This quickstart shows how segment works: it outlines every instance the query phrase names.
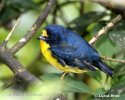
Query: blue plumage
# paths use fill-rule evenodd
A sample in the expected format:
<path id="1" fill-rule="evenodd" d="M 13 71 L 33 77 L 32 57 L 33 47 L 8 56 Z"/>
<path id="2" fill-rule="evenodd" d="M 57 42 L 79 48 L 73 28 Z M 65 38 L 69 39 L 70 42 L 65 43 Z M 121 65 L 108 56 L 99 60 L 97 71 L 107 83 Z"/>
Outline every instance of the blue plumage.
<path id="1" fill-rule="evenodd" d="M 91 45 L 78 34 L 67 29 L 62 26 L 58 25 L 50 25 L 44 28 L 46 29 L 49 35 L 48 40 L 47 38 L 46 42 L 49 43 L 51 52 L 52 52 L 53 56 L 57 58 L 59 62 L 63 65 L 68 65 L 72 67 L 79 67 L 80 69 L 84 69 L 95 70 L 95 68 L 97 68 L 101 70 L 110 76 L 112 76 L 113 72 L 113 70 L 107 65 L 102 62 L 98 53 Z"/>

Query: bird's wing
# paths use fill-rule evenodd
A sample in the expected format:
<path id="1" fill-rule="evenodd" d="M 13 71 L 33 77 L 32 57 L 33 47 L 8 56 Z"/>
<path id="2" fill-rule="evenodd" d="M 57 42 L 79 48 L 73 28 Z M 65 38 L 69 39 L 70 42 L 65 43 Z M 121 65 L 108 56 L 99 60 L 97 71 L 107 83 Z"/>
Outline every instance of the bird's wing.
<path id="1" fill-rule="evenodd" d="M 62 45 L 64 46 L 60 45 L 62 46 L 54 46 L 50 48 L 54 57 L 56 57 L 60 63 L 64 65 L 68 65 L 74 67 L 79 67 L 81 70 L 83 68 L 84 70 L 84 68 L 92 70 L 95 70 L 94 66 L 90 64 L 82 59 L 83 57 L 82 58 L 79 52 L 78 52 L 76 47 L 67 45 L 68 46 L 64 45 L 66 46 Z"/>

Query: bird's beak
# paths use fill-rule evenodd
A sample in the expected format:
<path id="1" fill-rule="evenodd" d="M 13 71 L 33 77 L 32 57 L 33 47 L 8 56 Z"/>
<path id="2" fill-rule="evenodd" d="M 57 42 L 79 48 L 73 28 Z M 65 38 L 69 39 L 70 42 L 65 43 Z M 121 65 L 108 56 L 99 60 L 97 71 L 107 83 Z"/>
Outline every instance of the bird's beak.
<path id="1" fill-rule="evenodd" d="M 42 31 L 42 36 L 38 37 L 37 39 L 46 41 L 47 39 L 48 41 L 48 37 L 47 32 L 44 28 Z"/>
<path id="2" fill-rule="evenodd" d="M 41 36 L 36 39 L 43 40 L 44 40 L 45 42 L 46 38 L 47 37 Z"/>

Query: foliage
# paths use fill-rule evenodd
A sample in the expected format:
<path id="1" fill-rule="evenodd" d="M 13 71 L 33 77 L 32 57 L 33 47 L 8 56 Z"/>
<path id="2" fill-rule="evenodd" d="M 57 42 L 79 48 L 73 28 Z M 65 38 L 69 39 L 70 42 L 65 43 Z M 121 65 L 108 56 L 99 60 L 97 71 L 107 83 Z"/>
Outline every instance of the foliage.
<path id="1" fill-rule="evenodd" d="M 1 6 L 2 6 L 0 10 L 0 26 L 2 26 L 6 28 L 11 28 L 11 26 L 10 26 L 12 23 L 13 19 L 14 19 L 18 18 L 21 14 L 29 10 L 38 9 L 37 6 L 39 5 L 32 0 L 10 0 L 12 1 L 8 0 L 1 0 Z"/>
<path id="2" fill-rule="evenodd" d="M 6 91 L 1 91 L 2 98 L 6 94 L 15 94 L 17 92 L 27 94 L 31 94 L 30 97 L 25 97 L 32 100 L 43 98 L 40 100 L 45 100 L 43 94 L 47 95 L 49 91 L 49 96 L 47 96 L 49 99 L 59 94 L 62 94 L 68 98 L 68 100 L 77 100 L 89 99 L 93 100 L 100 94 L 116 94 L 120 97 L 112 97 L 111 100 L 122 100 L 123 97 L 125 97 L 125 88 L 123 88 L 125 85 L 125 65 L 117 62 L 104 61 L 115 70 L 115 75 L 111 78 L 107 77 L 103 72 L 98 71 L 85 73 L 86 74 L 74 75 L 68 75 L 65 80 L 60 80 L 61 75 L 59 71 L 49 65 L 40 52 L 39 43 L 36 39 L 41 33 L 41 28 L 35 36 L 27 44 L 27 45 L 16 54 L 15 57 L 17 59 L 33 74 L 41 79 L 46 85 L 40 85 L 26 88 L 22 86 L 21 89 L 17 89 L 19 85 L 16 86 L 14 85 L 6 89 Z M 89 2 L 69 1 L 58 0 L 56 6 L 42 26 L 42 27 L 51 24 L 60 24 L 65 26 L 78 33 L 82 36 L 88 41 L 103 27 L 113 18 L 117 15 L 112 11 L 109 12 L 101 6 L 91 3 L 91 8 Z M 9 42 L 8 47 L 10 47 L 25 34 L 26 31 L 30 29 L 30 26 L 34 23 L 30 21 L 34 21 L 39 15 L 39 10 L 43 10 L 44 7 L 47 2 L 46 0 L 2 0 L 1 3 L 3 7 L 0 7 L 0 43 L 4 40 L 7 35 L 12 27 L 14 20 L 21 16 L 22 20 L 14 33 L 14 34 Z M 101 55 L 117 59 L 125 59 L 125 52 L 124 54 L 125 46 L 125 20 L 123 19 L 117 24 L 108 33 L 104 35 L 98 40 L 94 46 Z M 0 86 L 6 83 L 9 79 L 13 77 L 12 73 L 4 64 L 0 63 L 1 68 L 0 75 Z M 42 94 L 42 97 L 33 96 L 33 93 Z M 91 11 L 86 10 L 86 5 Z M 71 8 L 73 8 L 77 11 L 72 11 Z M 93 12 L 93 7 L 97 9 Z M 104 9 L 101 12 L 100 9 Z M 55 72 L 57 74 L 51 74 Z M 120 89 L 123 92 L 119 92 Z M 101 99 L 106 99 L 104 98 L 98 98 Z"/>

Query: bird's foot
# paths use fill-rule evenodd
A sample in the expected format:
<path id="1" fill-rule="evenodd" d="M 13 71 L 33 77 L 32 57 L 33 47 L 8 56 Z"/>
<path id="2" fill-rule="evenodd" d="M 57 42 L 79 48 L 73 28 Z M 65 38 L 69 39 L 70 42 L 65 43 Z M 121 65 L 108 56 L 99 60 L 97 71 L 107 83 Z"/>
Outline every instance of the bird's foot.
<path id="1" fill-rule="evenodd" d="M 66 75 L 68 75 L 66 72 L 62 72 L 64 73 L 62 74 L 60 79 L 63 80 L 64 79 Z"/>

